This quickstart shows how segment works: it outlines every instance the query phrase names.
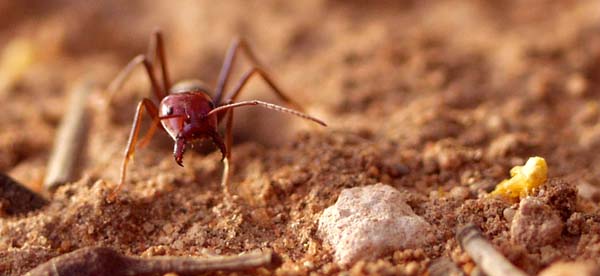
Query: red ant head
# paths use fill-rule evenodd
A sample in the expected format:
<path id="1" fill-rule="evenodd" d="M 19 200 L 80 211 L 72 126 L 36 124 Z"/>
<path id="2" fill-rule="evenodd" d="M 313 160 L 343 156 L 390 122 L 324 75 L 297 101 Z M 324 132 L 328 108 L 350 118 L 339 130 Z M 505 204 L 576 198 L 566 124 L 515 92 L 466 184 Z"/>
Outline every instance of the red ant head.
<path id="1" fill-rule="evenodd" d="M 211 99 L 205 92 L 180 92 L 165 97 L 161 102 L 159 108 L 159 115 L 162 119 L 161 122 L 164 128 L 175 141 L 174 150 L 174 156 L 177 163 L 182 166 L 183 155 L 185 151 L 187 142 L 208 138 L 212 139 L 219 147 L 223 153 L 225 149 L 221 138 L 217 131 L 218 118 L 215 114 L 207 115 L 214 107 Z"/>

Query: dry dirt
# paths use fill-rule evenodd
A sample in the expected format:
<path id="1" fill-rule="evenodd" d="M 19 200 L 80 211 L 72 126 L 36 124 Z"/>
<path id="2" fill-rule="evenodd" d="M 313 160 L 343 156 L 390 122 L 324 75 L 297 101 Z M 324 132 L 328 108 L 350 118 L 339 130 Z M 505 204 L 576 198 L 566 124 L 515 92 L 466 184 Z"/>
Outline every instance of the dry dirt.
<path id="1" fill-rule="evenodd" d="M 457 225 L 473 221 L 504 255 L 523 270 L 533 275 L 558 260 L 600 260 L 600 151 L 600 3 L 596 1 L 376 1 L 239 1 L 47 1 L 0 1 L 0 47 L 17 42 L 26 45 L 32 60 L 0 89 L 0 169 L 39 193 L 56 129 L 65 110 L 69 88 L 82 79 L 93 79 L 99 88 L 89 97 L 90 131 L 78 179 L 46 195 L 51 205 L 26 215 L 0 217 L 0 275 L 19 275 L 55 256 L 91 245 L 109 246 L 129 256 L 230 254 L 270 248 L 282 256 L 284 264 L 276 270 L 262 269 L 254 273 L 332 274 L 347 270 L 353 274 L 423 274 L 432 261 L 446 255 L 469 273 L 474 265 L 454 238 Z M 146 149 L 138 150 L 125 186 L 116 203 L 106 203 L 105 197 L 118 180 L 120 163 L 137 101 L 152 94 L 145 75 L 137 72 L 115 98 L 116 106 L 106 109 L 104 89 L 125 63 L 145 49 L 154 27 L 163 29 L 172 80 L 199 78 L 213 85 L 229 42 L 237 35 L 247 38 L 261 60 L 284 90 L 310 113 L 329 123 L 325 129 L 284 114 L 246 110 L 235 113 L 232 187 L 239 200 L 225 203 L 220 185 L 221 170 L 220 155 L 210 143 L 186 154 L 183 169 L 175 164 L 171 153 L 172 143 L 167 135 L 160 132 Z M 317 221 L 323 209 L 334 203 L 341 189 L 378 183 L 393 185 L 407 196 L 410 207 L 438 230 L 428 246 L 421 249 L 397 251 L 379 259 L 341 268 L 333 262 L 330 248 L 317 237 Z M 515 167 L 536 154 L 548 161 L 550 179 L 536 196 L 559 213 L 565 225 L 559 240 L 544 247 L 529 247 L 511 242 L 508 209 L 518 205 L 485 195 Z M 279 103 L 266 86 L 256 79 L 241 98 L 256 98 Z M 250 66 L 244 59 L 236 71 L 234 79 Z"/>

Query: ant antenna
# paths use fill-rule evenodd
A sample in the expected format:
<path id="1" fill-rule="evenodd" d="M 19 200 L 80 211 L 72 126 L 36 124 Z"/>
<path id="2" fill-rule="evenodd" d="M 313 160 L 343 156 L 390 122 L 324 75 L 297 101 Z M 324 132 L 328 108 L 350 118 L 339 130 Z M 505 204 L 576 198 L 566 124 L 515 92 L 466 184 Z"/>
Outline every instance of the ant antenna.
<path id="1" fill-rule="evenodd" d="M 258 105 L 262 107 L 280 112 L 287 113 L 297 116 L 304 119 L 312 121 L 319 124 L 323 126 L 328 126 L 324 122 L 316 118 L 301 112 L 288 108 L 274 104 L 260 101 L 256 100 L 252 100 L 248 101 L 244 101 L 223 105 L 215 108 L 205 115 L 207 116 L 229 109 L 244 106 L 254 105 Z"/>

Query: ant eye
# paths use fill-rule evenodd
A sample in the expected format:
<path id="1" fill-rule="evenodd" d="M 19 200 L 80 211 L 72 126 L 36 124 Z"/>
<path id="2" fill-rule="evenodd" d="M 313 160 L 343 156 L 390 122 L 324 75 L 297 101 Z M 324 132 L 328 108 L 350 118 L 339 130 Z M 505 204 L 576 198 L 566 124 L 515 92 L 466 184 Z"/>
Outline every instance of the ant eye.
<path id="1" fill-rule="evenodd" d="M 166 115 L 172 115 L 173 113 L 173 107 L 171 106 L 170 105 L 167 109 L 166 113 L 168 114 Z"/>

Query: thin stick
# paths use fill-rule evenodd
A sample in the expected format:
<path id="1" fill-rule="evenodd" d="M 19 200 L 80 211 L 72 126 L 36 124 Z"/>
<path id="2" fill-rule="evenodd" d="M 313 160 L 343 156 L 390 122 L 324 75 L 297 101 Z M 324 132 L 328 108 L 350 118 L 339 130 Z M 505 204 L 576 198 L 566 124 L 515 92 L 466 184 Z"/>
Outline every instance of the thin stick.
<path id="1" fill-rule="evenodd" d="M 125 256 L 110 248 L 100 247 L 86 247 L 54 258 L 38 266 L 26 274 L 30 276 L 47 275 L 116 275 L 160 275 L 173 272 L 179 275 L 195 275 L 203 273 L 221 271 L 241 271 L 263 267 L 271 267 L 280 265 L 280 259 L 272 252 L 256 252 L 235 256 L 197 257 L 187 257 L 163 256 L 146 258 Z"/>
<path id="2" fill-rule="evenodd" d="M 148 258 L 138 258 L 128 257 L 126 262 L 128 265 L 125 270 L 129 272 L 128 275 L 153 275 L 158 273 L 162 274 L 170 272 L 174 272 L 180 275 L 189 274 L 195 275 L 200 273 L 204 273 L 214 271 L 237 271 L 260 267 L 271 264 L 273 257 L 273 253 L 255 252 L 236 256 L 225 256 L 198 258 L 199 257 L 173 257 L 167 256 Z"/>
<path id="3" fill-rule="evenodd" d="M 518 276 L 526 276 L 527 274 L 516 267 L 511 263 L 499 252 L 492 245 L 482 234 L 478 227 L 473 224 L 468 224 L 457 231 L 456 237 L 462 249 L 465 250 L 478 266 L 487 274 L 491 276 L 513 275 Z"/>
<path id="4" fill-rule="evenodd" d="M 44 182 L 44 189 L 49 190 L 54 189 L 60 185 L 73 180 L 76 172 L 78 162 L 77 161 L 80 155 L 85 142 L 88 130 L 86 123 L 87 119 L 86 102 L 89 94 L 92 89 L 91 81 L 85 80 L 76 84 L 72 90 L 67 110 L 63 117 L 62 121 L 56 135 L 52 152 L 48 165 L 46 176 Z"/>

